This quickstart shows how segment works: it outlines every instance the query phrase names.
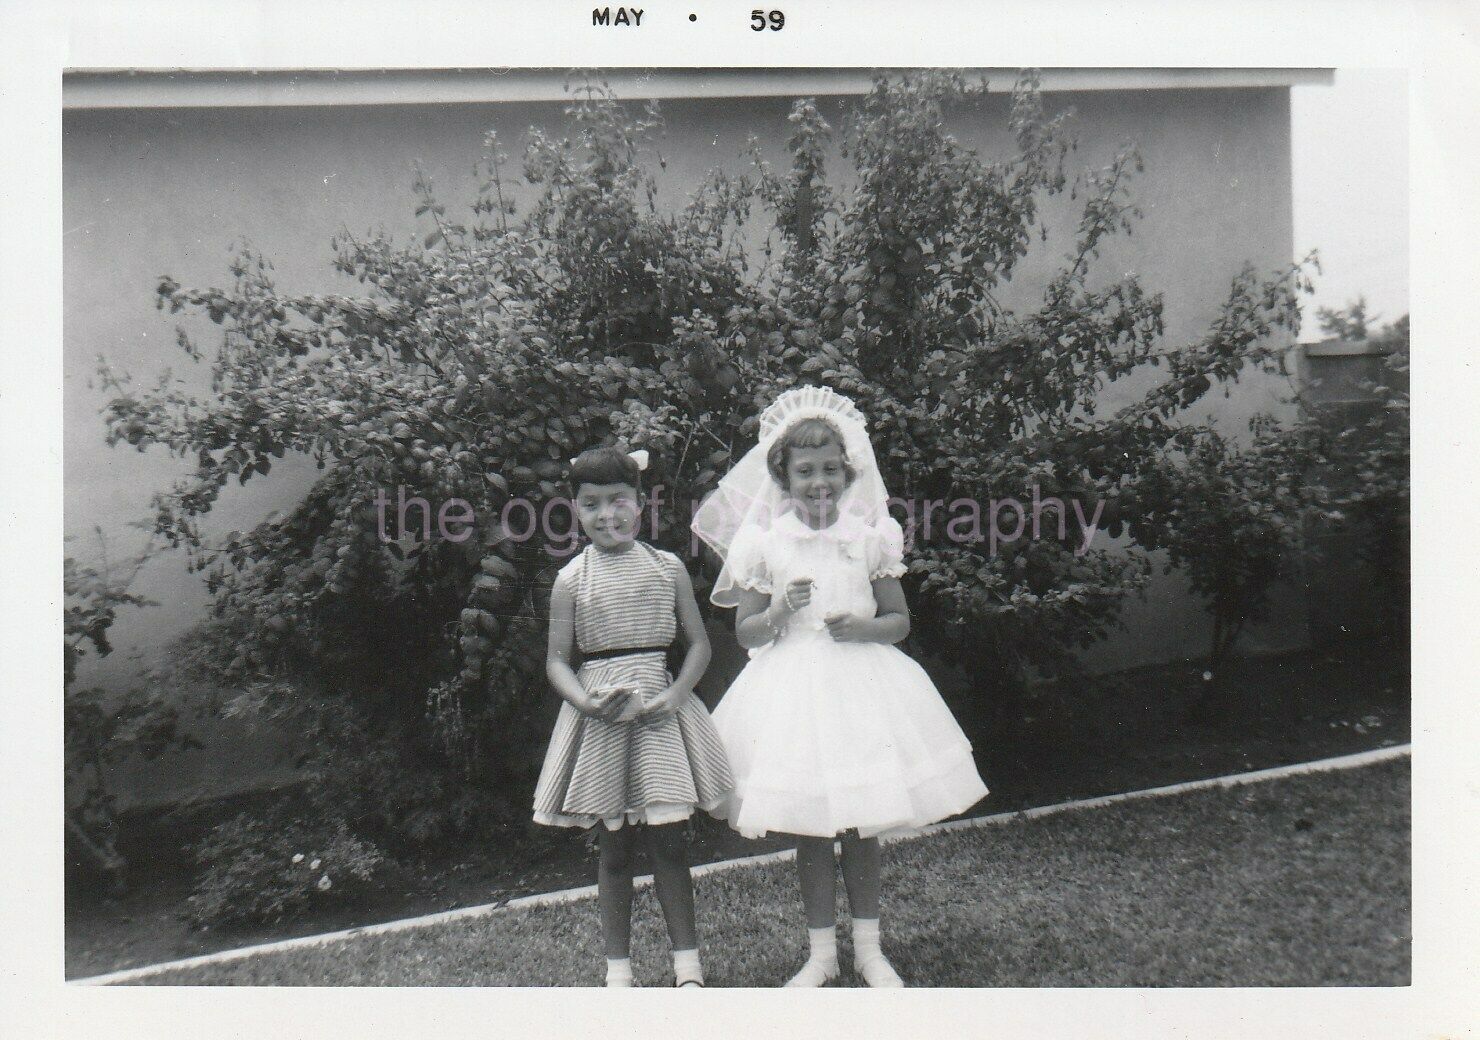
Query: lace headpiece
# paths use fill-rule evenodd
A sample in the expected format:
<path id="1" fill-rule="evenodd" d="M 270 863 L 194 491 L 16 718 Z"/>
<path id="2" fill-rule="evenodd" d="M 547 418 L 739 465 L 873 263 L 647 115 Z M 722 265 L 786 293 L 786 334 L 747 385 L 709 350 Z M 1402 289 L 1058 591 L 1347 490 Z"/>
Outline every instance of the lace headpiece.
<path id="1" fill-rule="evenodd" d="M 771 447 L 797 423 L 807 419 L 821 419 L 837 429 L 854 476 L 838 502 L 838 516 L 871 525 L 887 514 L 887 495 L 866 428 L 866 420 L 852 400 L 826 387 L 804 386 L 783 392 L 760 416 L 758 442 L 731 470 L 697 509 L 690 528 L 726 562 L 710 595 L 714 604 L 732 608 L 738 601 L 728 561 L 729 548 L 742 528 L 753 526 L 763 530 L 792 510 L 790 498 L 769 472 L 766 460 Z"/>

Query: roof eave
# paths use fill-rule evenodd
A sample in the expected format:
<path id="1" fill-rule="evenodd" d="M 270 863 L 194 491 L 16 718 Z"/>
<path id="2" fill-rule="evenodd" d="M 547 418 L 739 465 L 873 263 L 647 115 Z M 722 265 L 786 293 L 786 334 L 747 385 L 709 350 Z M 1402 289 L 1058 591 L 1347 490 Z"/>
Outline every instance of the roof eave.
<path id="1" fill-rule="evenodd" d="M 76 69 L 63 74 L 63 106 L 67 109 L 144 108 L 197 108 L 428 104 L 474 104 L 561 101 L 569 96 L 566 86 L 571 73 L 563 69 Z M 879 70 L 864 68 L 715 68 L 647 69 L 606 69 L 599 74 L 619 97 L 633 99 L 724 98 L 863 94 Z M 1040 70 L 1041 88 L 1047 92 L 1284 87 L 1333 82 L 1333 70 L 1312 68 L 1051 68 Z M 1017 69 L 975 69 L 986 76 L 995 90 L 1010 91 Z"/>

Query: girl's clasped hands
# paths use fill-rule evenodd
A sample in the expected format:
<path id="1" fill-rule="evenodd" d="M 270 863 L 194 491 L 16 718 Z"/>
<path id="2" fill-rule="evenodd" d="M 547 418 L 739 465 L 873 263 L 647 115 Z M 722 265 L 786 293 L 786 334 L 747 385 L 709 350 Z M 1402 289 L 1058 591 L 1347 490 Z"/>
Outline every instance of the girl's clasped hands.
<path id="1" fill-rule="evenodd" d="M 846 610 L 827 613 L 822 619 L 831 637 L 839 642 L 852 642 L 867 641 L 877 638 L 875 628 L 868 619 Z M 811 604 L 816 582 L 810 577 L 800 577 L 789 582 L 781 600 L 788 614 L 796 613 Z"/>
<path id="2" fill-rule="evenodd" d="M 587 691 L 585 713 L 608 722 L 621 722 L 634 721 L 644 724 L 655 724 L 677 713 L 689 691 L 678 685 L 671 685 L 654 695 L 645 695 L 640 687 L 634 684 L 614 684 L 594 687 Z"/>

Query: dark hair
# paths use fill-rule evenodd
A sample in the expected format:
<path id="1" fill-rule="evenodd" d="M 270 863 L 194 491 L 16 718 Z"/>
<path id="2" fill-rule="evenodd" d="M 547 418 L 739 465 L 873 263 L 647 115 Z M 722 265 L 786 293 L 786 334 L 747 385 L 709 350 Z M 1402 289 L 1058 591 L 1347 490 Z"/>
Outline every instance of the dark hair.
<path id="1" fill-rule="evenodd" d="M 641 471 L 636 460 L 614 445 L 586 449 L 573 461 L 568 476 L 569 488 L 573 499 L 583 484 L 603 485 L 626 484 L 641 492 Z"/>
<path id="2" fill-rule="evenodd" d="M 856 471 L 849 460 L 843 436 L 835 426 L 821 418 L 809 418 L 798 421 L 773 443 L 767 454 L 767 467 L 772 477 L 781 488 L 788 489 L 787 471 L 789 464 L 789 452 L 795 448 L 817 448 L 836 443 L 841 454 L 847 483 L 851 483 L 856 476 Z"/>

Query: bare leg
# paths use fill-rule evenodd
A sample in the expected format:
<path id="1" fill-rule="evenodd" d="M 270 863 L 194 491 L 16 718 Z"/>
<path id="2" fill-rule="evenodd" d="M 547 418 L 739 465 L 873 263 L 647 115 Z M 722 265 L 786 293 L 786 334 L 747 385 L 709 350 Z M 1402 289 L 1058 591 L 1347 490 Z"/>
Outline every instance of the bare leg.
<path id="1" fill-rule="evenodd" d="M 652 858 L 655 886 L 664 914 L 673 950 L 691 950 L 697 947 L 693 889 L 682 823 L 665 825 L 646 827 L 649 852 Z"/>
<path id="2" fill-rule="evenodd" d="M 877 919 L 880 913 L 881 865 L 880 843 L 877 838 L 861 838 L 851 830 L 842 836 L 842 870 L 851 917 Z"/>
<path id="3" fill-rule="evenodd" d="M 809 958 L 802 968 L 786 985 L 790 987 L 820 987 L 838 974 L 835 922 L 836 867 L 832 839 L 799 836 L 797 844 L 798 877 L 809 930 Z"/>
<path id="4" fill-rule="evenodd" d="M 836 862 L 834 856 L 832 839 L 798 836 L 796 858 L 801 894 L 809 928 L 825 928 L 835 925 Z"/>
<path id="5" fill-rule="evenodd" d="M 633 876 L 632 853 L 634 840 L 632 826 L 625 825 L 615 830 L 607 829 L 604 824 L 597 824 L 601 827 L 598 878 L 598 894 L 605 951 L 608 958 L 626 958 L 630 956 L 631 911 L 633 898 Z"/>
<path id="6" fill-rule="evenodd" d="M 881 863 L 880 844 L 877 838 L 861 838 L 854 831 L 842 836 L 842 869 L 849 902 L 854 944 L 855 968 L 870 987 L 901 987 L 903 982 L 882 952 L 880 937 L 879 907 L 881 884 Z"/>

